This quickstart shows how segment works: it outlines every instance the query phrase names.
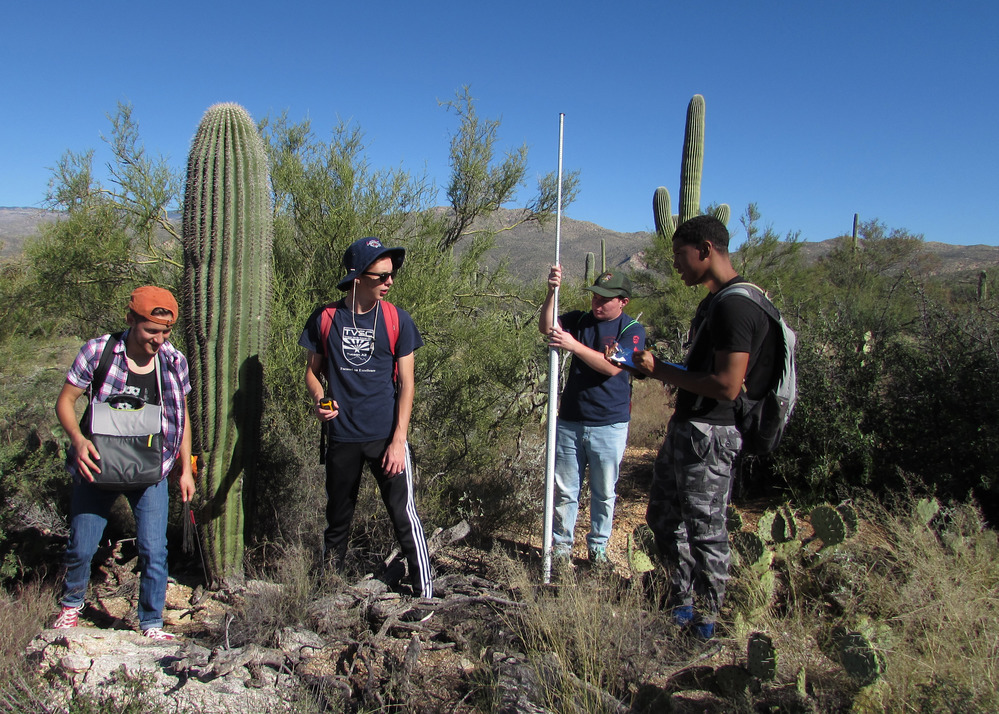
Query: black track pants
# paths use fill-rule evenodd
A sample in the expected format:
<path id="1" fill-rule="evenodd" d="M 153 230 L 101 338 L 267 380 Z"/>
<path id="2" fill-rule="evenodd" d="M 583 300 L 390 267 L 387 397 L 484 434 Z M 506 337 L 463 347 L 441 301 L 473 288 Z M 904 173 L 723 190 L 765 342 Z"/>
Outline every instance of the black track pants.
<path id="1" fill-rule="evenodd" d="M 324 533 L 324 545 L 326 557 L 342 563 L 346 555 L 351 523 L 356 506 L 363 466 L 366 461 L 377 482 L 381 495 L 393 525 L 396 537 L 407 559 L 415 593 L 432 598 L 433 588 L 430 560 L 423 528 L 414 503 L 413 470 L 409 449 L 407 444 L 405 471 L 389 476 L 382 471 L 381 461 L 388 444 L 388 440 L 358 443 L 331 442 L 326 459 L 327 527 Z"/>

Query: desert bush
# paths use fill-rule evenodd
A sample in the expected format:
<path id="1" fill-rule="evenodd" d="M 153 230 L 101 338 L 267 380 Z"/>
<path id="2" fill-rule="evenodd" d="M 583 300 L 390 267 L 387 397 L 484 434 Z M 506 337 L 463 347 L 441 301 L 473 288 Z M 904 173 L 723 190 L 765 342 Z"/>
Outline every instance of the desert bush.
<path id="1" fill-rule="evenodd" d="M 17 336 L 0 342 L 0 435 L 0 522 L 0 581 L 23 580 L 52 570 L 52 551 L 67 532 L 66 516 L 68 512 L 70 484 L 63 467 L 66 441 L 52 408 L 65 377 L 65 367 L 80 346 L 72 338 L 48 339 Z"/>

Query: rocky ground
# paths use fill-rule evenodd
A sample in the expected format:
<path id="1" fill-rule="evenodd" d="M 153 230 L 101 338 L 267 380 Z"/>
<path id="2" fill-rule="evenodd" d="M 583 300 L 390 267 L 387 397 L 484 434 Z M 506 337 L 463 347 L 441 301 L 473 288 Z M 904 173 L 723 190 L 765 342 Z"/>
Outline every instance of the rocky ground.
<path id="1" fill-rule="evenodd" d="M 565 587 L 613 589 L 634 576 L 627 558 L 627 537 L 643 519 L 654 451 L 630 448 L 620 486 L 614 533 L 609 550 L 614 569 L 594 572 L 585 561 L 586 508 L 581 508 L 575 568 L 571 576 L 530 594 L 499 581 L 490 563 L 493 553 L 467 541 L 468 527 L 463 523 L 430 539 L 438 575 L 434 600 L 414 600 L 399 583 L 402 573 L 396 561 L 383 573 L 328 589 L 333 593 L 311 601 L 267 642 L 245 642 L 238 618 L 262 598 L 281 599 L 284 585 L 254 580 L 207 593 L 195 578 L 170 583 L 164 616 L 166 629 L 182 635 L 176 642 L 152 643 L 139 636 L 134 618 L 137 582 L 126 544 L 120 544 L 102 568 L 103 577 L 75 630 L 44 630 L 25 652 L 53 686 L 50 696 L 67 698 L 73 691 L 120 698 L 140 680 L 147 701 L 171 711 L 217 712 L 399 710 L 426 712 L 549 712 L 554 691 L 578 698 L 561 704 L 570 710 L 591 711 L 731 711 L 734 699 L 720 673 L 746 655 L 723 637 L 711 647 L 681 651 L 674 648 L 676 635 L 663 617 L 650 616 L 647 651 L 619 653 L 633 673 L 632 691 L 615 695 L 580 680 L 553 654 L 528 658 L 512 627 L 530 598 L 546 592 L 556 598 Z M 502 547 L 540 577 L 540 537 L 531 542 L 505 541 Z M 736 698 L 745 695 L 746 683 L 736 683 Z"/>

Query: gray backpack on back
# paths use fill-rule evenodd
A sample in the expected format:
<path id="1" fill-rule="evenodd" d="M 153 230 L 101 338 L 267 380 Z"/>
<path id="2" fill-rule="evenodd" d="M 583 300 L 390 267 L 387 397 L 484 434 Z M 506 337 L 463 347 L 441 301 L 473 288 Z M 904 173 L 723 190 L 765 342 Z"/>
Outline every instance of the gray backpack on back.
<path id="1" fill-rule="evenodd" d="M 736 401 L 736 414 L 737 426 L 743 438 L 743 453 L 761 455 L 769 453 L 775 449 L 779 443 L 797 400 L 797 392 L 795 358 L 796 336 L 783 319 L 779 311 L 767 297 L 763 289 L 751 283 L 743 282 L 724 288 L 712 300 L 706 320 L 710 319 L 710 312 L 720 300 L 735 296 L 750 300 L 761 308 L 778 328 L 777 361 L 780 366 L 779 372 L 763 397 L 758 400 L 750 400 L 743 393 Z"/>

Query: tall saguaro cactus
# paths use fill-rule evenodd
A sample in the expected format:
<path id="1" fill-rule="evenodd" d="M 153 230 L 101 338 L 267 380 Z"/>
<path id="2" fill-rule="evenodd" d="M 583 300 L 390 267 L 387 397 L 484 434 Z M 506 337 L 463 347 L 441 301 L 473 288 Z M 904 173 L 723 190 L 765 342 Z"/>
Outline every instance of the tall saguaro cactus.
<path id="1" fill-rule="evenodd" d="M 698 94 L 693 96 L 688 105 L 682 156 L 680 178 L 680 198 L 679 213 L 673 215 L 669 191 L 663 186 L 656 188 L 653 199 L 653 211 L 657 235 L 668 245 L 671 241 L 677 226 L 681 223 L 700 214 L 700 193 L 703 168 L 704 148 L 705 105 L 703 95 Z M 726 204 L 719 204 L 713 214 L 726 225 L 730 217 L 730 207 Z"/>
<path id="2" fill-rule="evenodd" d="M 203 504 L 204 546 L 215 581 L 241 575 L 246 517 L 252 499 L 260 433 L 263 392 L 262 358 L 267 337 L 272 269 L 272 225 L 267 158 L 262 140 L 249 114 L 238 104 L 216 104 L 207 110 L 194 137 L 188 161 L 183 214 L 185 334 L 193 389 L 189 401 L 195 454 L 200 453 L 198 488 Z"/>

